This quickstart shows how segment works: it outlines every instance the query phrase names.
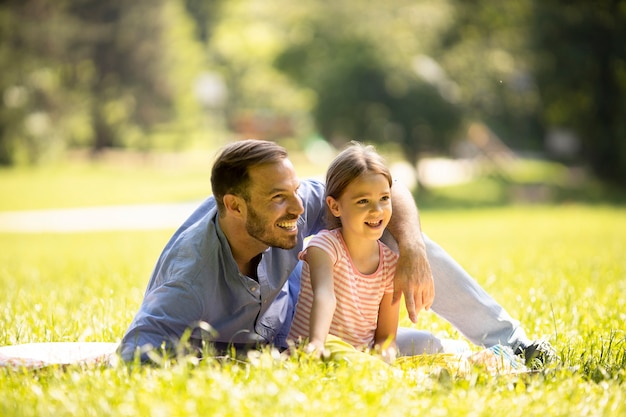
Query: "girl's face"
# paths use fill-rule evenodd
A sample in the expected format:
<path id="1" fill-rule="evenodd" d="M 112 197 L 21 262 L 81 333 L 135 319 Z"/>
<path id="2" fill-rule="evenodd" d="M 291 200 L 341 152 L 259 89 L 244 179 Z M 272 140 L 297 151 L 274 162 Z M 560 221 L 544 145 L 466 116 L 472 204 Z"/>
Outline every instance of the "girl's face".
<path id="1" fill-rule="evenodd" d="M 370 172 L 366 172 L 355 179 L 348 185 L 339 199 L 328 196 L 326 200 L 333 215 L 341 219 L 343 234 L 352 233 L 369 240 L 376 240 L 380 238 L 392 215 L 391 196 L 391 190 L 387 178 L 383 175 Z"/>

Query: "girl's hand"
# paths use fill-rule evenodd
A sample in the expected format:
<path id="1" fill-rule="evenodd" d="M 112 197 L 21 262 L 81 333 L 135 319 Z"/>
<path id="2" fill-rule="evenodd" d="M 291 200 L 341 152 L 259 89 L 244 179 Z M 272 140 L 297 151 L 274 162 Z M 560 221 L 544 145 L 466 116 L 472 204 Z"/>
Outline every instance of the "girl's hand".
<path id="1" fill-rule="evenodd" d="M 311 342 L 306 345 L 304 349 L 305 353 L 306 353 L 315 357 L 319 359 L 328 357 L 329 353 L 325 350 L 324 343 L 318 342 Z"/>
<path id="2" fill-rule="evenodd" d="M 381 352 L 381 356 L 384 362 L 388 364 L 392 364 L 394 363 L 397 356 L 397 351 L 394 346 L 389 348 L 385 349 Z"/>

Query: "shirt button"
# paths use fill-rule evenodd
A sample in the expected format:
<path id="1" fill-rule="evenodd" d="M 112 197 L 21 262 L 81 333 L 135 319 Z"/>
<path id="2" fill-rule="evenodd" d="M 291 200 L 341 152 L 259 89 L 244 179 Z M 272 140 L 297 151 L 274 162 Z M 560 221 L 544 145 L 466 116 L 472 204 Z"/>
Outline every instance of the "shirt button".
<path id="1" fill-rule="evenodd" d="M 253 286 L 250 288 L 252 292 L 257 291 L 258 287 L 257 286 Z"/>

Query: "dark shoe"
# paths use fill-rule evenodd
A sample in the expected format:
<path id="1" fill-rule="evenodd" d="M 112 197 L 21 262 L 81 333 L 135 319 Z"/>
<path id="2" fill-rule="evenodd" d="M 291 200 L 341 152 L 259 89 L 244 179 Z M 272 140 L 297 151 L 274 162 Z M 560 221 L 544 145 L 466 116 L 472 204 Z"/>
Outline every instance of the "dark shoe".
<path id="1" fill-rule="evenodd" d="M 515 354 L 524 358 L 525 364 L 529 369 L 536 370 L 542 369 L 551 363 L 556 362 L 557 358 L 556 350 L 552 346 L 550 343 L 544 340 L 537 340 L 526 346 L 520 346 L 515 350 Z"/>

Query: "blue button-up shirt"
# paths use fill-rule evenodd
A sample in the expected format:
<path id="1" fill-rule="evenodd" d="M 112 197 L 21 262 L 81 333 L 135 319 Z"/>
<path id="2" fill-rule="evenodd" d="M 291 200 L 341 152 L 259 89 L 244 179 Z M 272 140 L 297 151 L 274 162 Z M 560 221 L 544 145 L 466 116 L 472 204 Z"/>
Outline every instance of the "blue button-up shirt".
<path id="1" fill-rule="evenodd" d="M 187 329 L 191 329 L 191 343 L 197 345 L 203 340 L 220 344 L 244 344 L 248 345 L 269 344 L 284 346 L 293 313 L 294 302 L 299 286 L 299 273 L 293 273 L 298 263 L 297 255 L 302 250 L 304 238 L 322 229 L 325 207 L 324 198 L 325 188 L 322 183 L 312 180 L 303 180 L 298 192 L 304 204 L 304 212 L 298 221 L 298 243 L 294 248 L 287 250 L 272 247 L 263 252 L 257 271 L 258 281 L 240 273 L 227 240 L 219 225 L 215 200 L 212 196 L 206 199 L 175 233 L 165 247 L 155 266 L 140 308 L 123 338 L 120 348 L 120 353 L 124 360 L 133 360 L 137 348 L 165 346 L 171 348 L 183 335 Z M 213 330 L 208 332 L 202 330 L 201 322 L 208 323 Z M 289 280 L 291 274 L 291 292 Z"/>

